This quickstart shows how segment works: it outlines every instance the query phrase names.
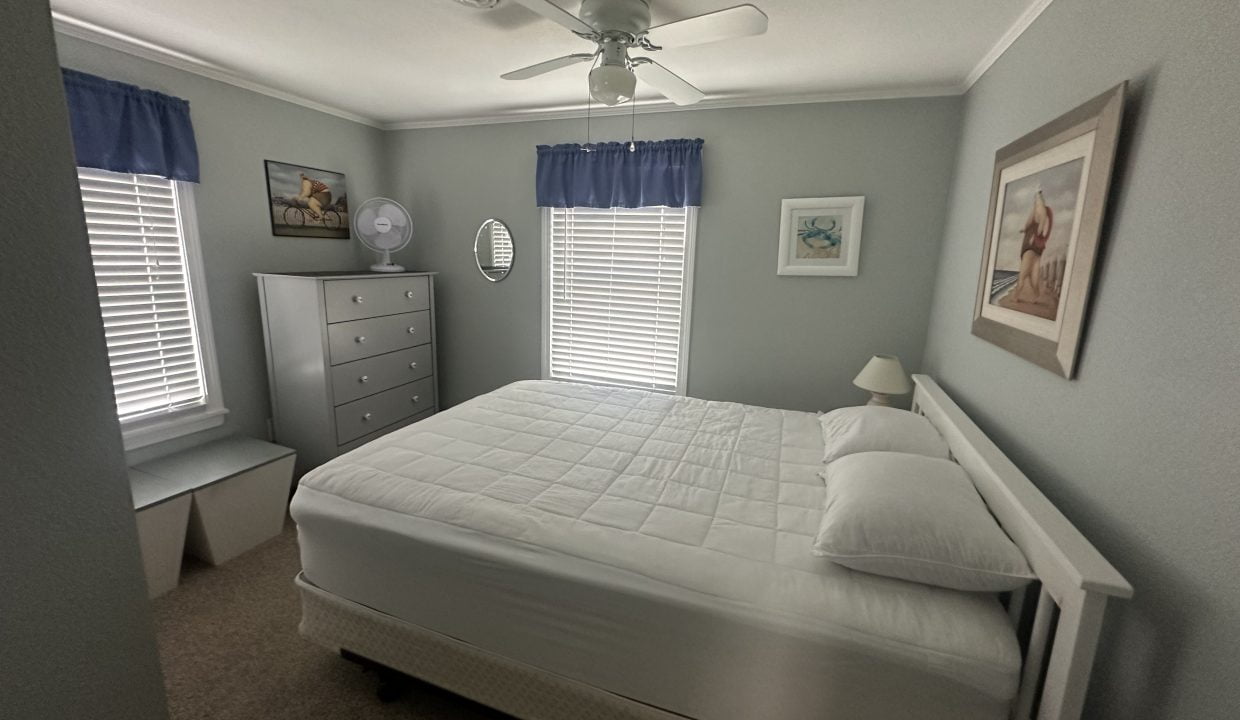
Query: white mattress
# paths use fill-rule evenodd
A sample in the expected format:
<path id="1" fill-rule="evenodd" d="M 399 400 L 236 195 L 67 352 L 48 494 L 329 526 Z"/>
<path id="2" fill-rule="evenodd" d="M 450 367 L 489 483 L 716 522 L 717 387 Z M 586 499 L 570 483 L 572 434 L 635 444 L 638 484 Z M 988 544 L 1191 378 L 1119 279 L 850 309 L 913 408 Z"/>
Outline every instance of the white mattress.
<path id="1" fill-rule="evenodd" d="M 501 388 L 345 454 L 303 477 L 291 509 L 299 528 L 305 577 L 328 592 L 529 664 L 697 718 L 1003 717 L 1017 686 L 1020 662 L 1015 636 L 995 596 L 954 591 L 849 571 L 809 552 L 823 499 L 821 431 L 813 414 L 550 381 L 523 381 Z"/>

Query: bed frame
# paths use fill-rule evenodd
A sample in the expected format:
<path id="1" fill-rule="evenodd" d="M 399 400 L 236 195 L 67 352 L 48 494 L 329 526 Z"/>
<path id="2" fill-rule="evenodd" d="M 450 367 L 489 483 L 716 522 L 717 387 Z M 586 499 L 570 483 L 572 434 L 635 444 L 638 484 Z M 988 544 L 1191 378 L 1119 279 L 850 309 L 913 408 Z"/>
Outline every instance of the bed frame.
<path id="1" fill-rule="evenodd" d="M 1009 598 L 1008 609 L 1025 652 L 1020 688 L 1011 715 L 1014 720 L 1077 720 L 1081 715 L 1108 597 L 1131 598 L 1134 589 L 928 375 L 914 375 L 915 388 L 912 409 L 931 421 L 947 441 L 955 460 L 967 470 L 993 515 L 1023 552 L 1039 581 Z"/>
<path id="2" fill-rule="evenodd" d="M 928 375 L 916 375 L 912 410 L 926 417 L 944 436 L 956 461 L 967 470 L 994 516 L 1024 553 L 1038 580 L 1023 591 L 1007 596 L 1006 605 L 1025 654 L 1021 682 L 1009 716 L 1015 720 L 1078 720 L 1081 714 L 1108 597 L 1131 598 L 1134 589 L 1004 455 Z M 520 718 L 531 720 L 683 720 L 684 716 L 513 661 L 464 642 L 378 612 L 319 589 L 300 576 L 296 579 L 304 606 L 300 632 L 309 639 L 348 657 L 405 673 Z"/>

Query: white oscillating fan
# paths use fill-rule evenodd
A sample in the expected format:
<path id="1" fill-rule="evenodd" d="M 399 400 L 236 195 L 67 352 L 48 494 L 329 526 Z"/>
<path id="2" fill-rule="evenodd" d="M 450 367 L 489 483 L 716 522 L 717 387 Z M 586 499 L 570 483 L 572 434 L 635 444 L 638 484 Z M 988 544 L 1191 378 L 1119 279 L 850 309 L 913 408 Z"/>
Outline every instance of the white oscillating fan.
<path id="1" fill-rule="evenodd" d="M 412 218 L 408 211 L 396 201 L 382 197 L 370 198 L 361 204 L 354 218 L 354 228 L 361 243 L 366 247 L 382 255 L 381 261 L 370 266 L 370 271 L 381 272 L 405 272 L 405 267 L 391 262 L 391 253 L 402 249 L 408 245 L 412 236 Z"/>

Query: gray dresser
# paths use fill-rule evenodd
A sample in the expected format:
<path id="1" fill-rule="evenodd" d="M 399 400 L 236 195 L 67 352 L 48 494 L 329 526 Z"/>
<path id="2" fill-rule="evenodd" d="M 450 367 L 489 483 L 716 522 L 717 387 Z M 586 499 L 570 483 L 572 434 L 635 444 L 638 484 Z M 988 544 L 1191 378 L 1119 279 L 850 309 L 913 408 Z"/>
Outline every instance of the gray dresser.
<path id="1" fill-rule="evenodd" d="M 299 474 L 393 430 L 429 416 L 438 410 L 434 317 L 434 273 L 329 273 L 256 274 L 262 314 L 273 417 L 275 442 L 296 449 Z"/>

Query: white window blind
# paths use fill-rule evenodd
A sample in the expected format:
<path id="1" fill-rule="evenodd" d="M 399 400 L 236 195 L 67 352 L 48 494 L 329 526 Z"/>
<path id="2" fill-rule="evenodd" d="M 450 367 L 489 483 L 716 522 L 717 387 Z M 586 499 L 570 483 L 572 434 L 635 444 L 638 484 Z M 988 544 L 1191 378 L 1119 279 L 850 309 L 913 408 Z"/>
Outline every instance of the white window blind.
<path id="1" fill-rule="evenodd" d="M 687 299 L 691 269 L 693 208 L 650 207 L 637 209 L 550 208 L 549 212 L 549 293 L 547 327 L 547 376 L 552 378 L 623 385 L 672 392 L 683 392 L 683 331 L 687 326 Z"/>
<path id="2" fill-rule="evenodd" d="M 511 237 L 505 225 L 498 223 L 492 224 L 491 238 L 492 266 L 499 268 L 508 268 L 512 266 L 513 258 L 513 245 Z"/>
<path id="3" fill-rule="evenodd" d="M 199 335 L 187 267 L 184 234 L 177 193 L 173 181 L 153 176 L 126 174 L 79 168 L 78 174 L 103 319 L 118 414 L 123 423 L 205 405 L 207 397 Z"/>

